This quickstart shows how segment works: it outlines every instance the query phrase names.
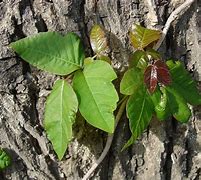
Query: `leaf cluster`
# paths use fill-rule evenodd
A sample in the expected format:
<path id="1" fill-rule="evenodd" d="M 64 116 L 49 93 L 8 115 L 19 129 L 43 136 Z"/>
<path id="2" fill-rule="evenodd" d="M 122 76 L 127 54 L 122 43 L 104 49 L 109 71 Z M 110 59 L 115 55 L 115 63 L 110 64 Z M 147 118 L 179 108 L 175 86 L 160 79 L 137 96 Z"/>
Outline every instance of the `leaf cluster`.
<path id="1" fill-rule="evenodd" d="M 115 122 L 114 111 L 116 110 L 119 99 L 118 94 L 112 82 L 118 77 L 110 64 L 110 59 L 108 55 L 109 49 L 105 32 L 99 25 L 95 25 L 92 29 L 90 35 L 91 46 L 96 56 L 85 58 L 84 48 L 79 37 L 72 32 L 62 37 L 59 33 L 53 32 L 48 32 L 40 33 L 32 37 L 28 37 L 17 41 L 10 45 L 24 60 L 40 69 L 62 76 L 60 80 L 56 81 L 50 94 L 47 99 L 45 110 L 44 126 L 48 136 L 59 159 L 63 158 L 68 145 L 72 138 L 72 126 L 76 119 L 76 115 L 79 109 L 81 114 L 89 124 L 106 132 L 113 133 L 115 128 Z M 130 67 L 125 73 L 120 84 L 120 93 L 129 97 L 126 108 L 128 118 L 132 135 L 124 147 L 125 148 L 133 143 L 147 127 L 154 113 L 159 120 L 164 120 L 173 115 L 179 122 L 187 122 L 191 113 L 187 103 L 195 105 L 201 104 L 201 98 L 194 82 L 182 64 L 178 61 L 175 62 L 171 60 L 165 63 L 158 52 L 152 48 L 161 35 L 161 31 L 147 29 L 136 24 L 132 31 L 128 32 L 131 43 L 136 50 L 132 55 L 130 59 Z M 65 77 L 72 77 L 72 83 L 68 83 Z"/>
<path id="2" fill-rule="evenodd" d="M 201 104 L 201 98 L 195 83 L 181 62 L 177 61 L 169 60 L 165 63 L 159 53 L 153 49 L 154 44 L 160 37 L 160 32 L 156 30 L 152 30 L 144 28 L 136 24 L 134 30 L 130 31 L 129 36 L 131 43 L 136 50 L 132 55 L 130 59 L 130 68 L 125 73 L 120 84 L 120 92 L 125 95 L 129 95 L 129 98 L 126 109 L 132 135 L 124 147 L 125 148 L 132 144 L 147 127 L 151 120 L 154 114 L 158 120 L 165 120 L 172 116 L 177 120 L 183 123 L 187 122 L 191 116 L 191 112 L 188 104 L 195 105 Z"/>

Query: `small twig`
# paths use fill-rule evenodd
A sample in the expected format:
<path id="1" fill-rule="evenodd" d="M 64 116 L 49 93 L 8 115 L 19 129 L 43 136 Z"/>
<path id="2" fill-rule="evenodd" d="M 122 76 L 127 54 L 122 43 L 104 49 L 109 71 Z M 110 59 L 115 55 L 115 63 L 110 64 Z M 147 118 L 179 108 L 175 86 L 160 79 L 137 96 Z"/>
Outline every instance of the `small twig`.
<path id="1" fill-rule="evenodd" d="M 82 180 L 86 180 L 90 178 L 91 175 L 94 171 L 99 165 L 103 160 L 107 154 L 111 146 L 113 140 L 114 134 L 108 134 L 107 141 L 104 149 L 101 155 L 97 161 L 96 161 L 85 175 Z M 116 130 L 116 127 L 124 111 L 127 101 L 127 99 L 123 99 L 125 100 L 123 101 L 116 116 L 116 121 L 115 128 Z"/>
<path id="2" fill-rule="evenodd" d="M 166 23 L 163 29 L 161 38 L 159 40 L 155 46 L 154 49 L 157 50 L 161 45 L 163 41 L 166 36 L 172 22 L 178 17 L 179 13 L 183 11 L 186 7 L 190 6 L 195 0 L 186 0 L 185 2 L 173 11 L 166 22 Z"/>

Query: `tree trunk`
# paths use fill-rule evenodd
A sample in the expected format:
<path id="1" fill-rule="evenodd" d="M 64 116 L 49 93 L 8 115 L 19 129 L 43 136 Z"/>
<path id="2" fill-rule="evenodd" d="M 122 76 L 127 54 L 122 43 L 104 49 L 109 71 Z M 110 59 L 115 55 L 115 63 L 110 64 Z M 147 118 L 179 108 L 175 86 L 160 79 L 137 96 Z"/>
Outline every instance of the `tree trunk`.
<path id="1" fill-rule="evenodd" d="M 92 26 L 97 23 L 103 25 L 107 31 L 113 64 L 120 78 L 127 68 L 129 55 L 131 50 L 127 34 L 133 23 L 140 23 L 148 27 L 156 25 L 158 29 L 163 26 L 172 11 L 184 1 L 176 0 L 163 1 L 157 0 L 155 10 L 148 4 L 148 0 L 141 1 L 137 0 L 49 0 L 0 0 L 0 72 L 1 76 L 0 85 L 0 147 L 4 148 L 12 158 L 12 165 L 0 173 L 0 179 L 22 180 L 27 179 L 52 180 L 57 179 L 80 180 L 101 153 L 104 147 L 107 135 L 99 130 L 87 125 L 83 119 L 79 118 L 76 123 L 74 129 L 75 137 L 69 147 L 62 161 L 58 161 L 50 143 L 47 139 L 43 126 L 44 103 L 57 76 L 39 70 L 31 66 L 14 54 L 8 45 L 14 41 L 44 31 L 57 31 L 63 34 L 72 31 L 78 33 L 82 39 L 88 55 L 93 55 L 89 42 L 89 32 Z M 196 180 L 201 179 L 201 110 L 199 106 L 192 109 L 193 115 L 188 124 L 182 124 L 173 119 L 162 122 L 153 119 L 149 127 L 133 146 L 122 152 L 121 149 L 130 136 L 128 121 L 125 115 L 118 124 L 110 151 L 91 179 L 114 180 L 129 180 L 133 179 L 142 180 L 167 180 L 171 179 L 175 180 L 186 179 Z M 171 57 L 185 62 L 187 68 L 197 81 L 201 81 L 201 1 L 197 1 L 173 23 L 164 43 L 160 49 L 166 59 Z"/>

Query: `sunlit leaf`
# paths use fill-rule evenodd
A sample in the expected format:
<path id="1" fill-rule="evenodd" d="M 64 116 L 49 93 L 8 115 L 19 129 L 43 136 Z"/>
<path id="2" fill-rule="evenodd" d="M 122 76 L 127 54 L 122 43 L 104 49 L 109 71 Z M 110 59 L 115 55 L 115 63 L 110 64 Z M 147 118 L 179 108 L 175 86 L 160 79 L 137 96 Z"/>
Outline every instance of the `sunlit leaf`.
<path id="1" fill-rule="evenodd" d="M 92 125 L 100 129 L 113 134 L 114 128 L 114 123 L 115 125 L 113 112 L 116 108 L 116 106 L 118 99 L 118 95 L 111 81 L 113 81 L 117 77 L 114 71 L 110 65 L 106 62 L 99 60 L 97 60 L 92 63 L 85 65 L 85 66 L 83 71 L 76 71 L 73 81 L 73 87 L 78 97 L 79 103 L 79 108 L 80 112 L 87 122 Z"/>
<path id="2" fill-rule="evenodd" d="M 63 156 L 72 137 L 72 125 L 74 122 L 76 115 L 76 114 L 78 107 L 78 103 L 76 95 L 73 90 L 72 87 L 63 80 L 59 80 L 54 84 L 53 89 L 46 102 L 45 113 L 44 125 L 49 139 L 53 145 L 53 147 L 58 156 L 59 159 L 61 160 Z"/>
<path id="3" fill-rule="evenodd" d="M 79 37 L 73 33 L 69 33 L 63 37 L 59 33 L 55 32 L 43 32 L 34 36 L 25 38 L 15 42 L 11 43 L 11 47 L 26 61 L 32 65 L 40 69 L 60 75 L 65 75 L 69 74 L 74 71 L 81 68 L 83 66 L 84 54 L 84 50 L 81 44 Z"/>
<path id="4" fill-rule="evenodd" d="M 154 113 L 154 108 L 153 103 L 149 94 L 147 90 L 143 84 L 141 87 L 141 88 L 132 95 L 130 97 L 128 101 L 126 109 L 127 111 L 127 116 L 129 119 L 129 123 L 132 134 L 131 138 L 128 141 L 124 146 L 123 149 L 127 148 L 129 146 L 134 143 L 136 139 L 140 136 L 147 127 L 149 124 L 152 117 L 153 111 Z"/>
<path id="5" fill-rule="evenodd" d="M 201 104 L 201 96 L 196 86 L 196 84 L 195 82 L 190 75 L 183 65 L 178 61 L 174 62 L 171 60 L 167 62 L 168 67 L 170 68 L 170 72 L 172 77 L 172 86 L 185 98 L 187 102 L 193 105 L 197 105 Z"/>
<path id="6" fill-rule="evenodd" d="M 107 39 L 104 31 L 99 25 L 94 25 L 91 30 L 90 35 L 90 40 L 93 51 L 97 54 L 104 54 L 105 51 L 108 51 Z"/>
<path id="7" fill-rule="evenodd" d="M 139 49 L 137 48 L 142 49 L 146 47 L 151 43 L 158 40 L 160 38 L 161 34 L 161 32 L 157 30 L 153 30 L 145 28 L 139 25 L 135 25 L 133 29 L 129 32 L 129 36 L 131 43 L 132 44 L 134 48 Z"/>
<path id="8" fill-rule="evenodd" d="M 130 60 L 131 67 L 136 67 L 140 69 L 145 69 L 147 66 L 148 62 L 148 58 L 145 52 L 140 50 L 138 50 L 134 52 L 131 57 Z"/>
<path id="9" fill-rule="evenodd" d="M 136 91 L 137 91 L 140 86 L 141 88 L 141 86 L 143 82 L 143 74 L 141 70 L 137 68 L 132 68 L 130 69 L 125 72 L 120 84 L 120 92 L 123 94 L 127 95 L 131 95 Z"/>

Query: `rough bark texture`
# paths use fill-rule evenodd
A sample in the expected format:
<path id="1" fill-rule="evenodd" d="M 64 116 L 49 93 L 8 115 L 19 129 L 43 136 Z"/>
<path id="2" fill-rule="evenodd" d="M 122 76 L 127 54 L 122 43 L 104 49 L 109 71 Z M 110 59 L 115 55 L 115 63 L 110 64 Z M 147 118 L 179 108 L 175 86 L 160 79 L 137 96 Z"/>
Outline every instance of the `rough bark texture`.
<path id="1" fill-rule="evenodd" d="M 107 31 L 111 50 L 110 55 L 113 60 L 113 64 L 119 75 L 127 68 L 129 54 L 131 50 L 128 40 L 127 33 L 132 24 L 139 22 L 147 26 L 152 25 L 151 12 L 146 0 L 141 1 L 136 0 L 25 0 L 0 0 L 0 115 L 0 147 L 5 148 L 12 158 L 13 163 L 10 167 L 0 173 L 0 179 L 10 179 L 15 180 L 28 179 L 51 180 L 58 179 L 79 180 L 102 152 L 106 138 L 106 134 L 89 126 L 80 118 L 75 125 L 75 138 L 69 147 L 62 162 L 57 161 L 51 145 L 48 141 L 42 125 L 45 100 L 54 82 L 57 77 L 32 67 L 14 54 L 8 46 L 12 41 L 44 31 L 57 31 L 63 33 L 71 31 L 78 33 L 82 38 L 89 56 L 92 52 L 89 43 L 89 31 L 93 24 L 98 23 L 103 25 Z M 167 180 L 172 179 L 176 180 L 185 179 L 197 180 L 201 178 L 201 113 L 200 106 L 192 109 L 193 115 L 188 124 L 181 124 L 172 119 L 162 123 L 154 119 L 148 129 L 134 145 L 121 153 L 121 148 L 130 135 L 126 117 L 122 118 L 117 128 L 112 146 L 108 155 L 91 179 L 128 180 L 134 179 L 141 180 Z M 161 49 L 166 58 L 172 57 L 184 61 L 188 69 L 196 80 L 201 81 L 201 2 L 197 1 L 174 22 Z M 156 5 L 157 18 L 156 23 L 159 28 L 163 26 L 169 14 L 183 1 L 177 0 L 161 1 L 157 0 Z"/>

